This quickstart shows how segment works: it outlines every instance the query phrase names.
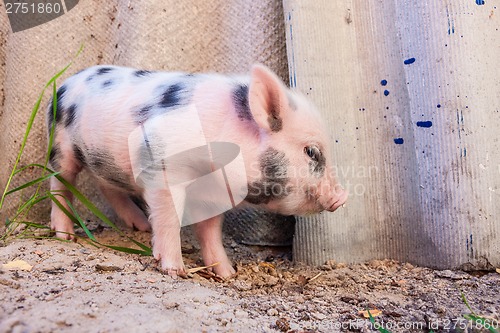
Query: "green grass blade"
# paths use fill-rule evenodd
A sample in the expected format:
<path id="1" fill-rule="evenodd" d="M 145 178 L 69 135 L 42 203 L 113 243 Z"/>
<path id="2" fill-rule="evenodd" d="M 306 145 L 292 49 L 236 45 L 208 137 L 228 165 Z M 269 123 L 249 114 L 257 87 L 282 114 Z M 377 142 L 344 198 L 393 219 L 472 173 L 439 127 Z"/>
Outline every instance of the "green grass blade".
<path id="1" fill-rule="evenodd" d="M 82 219 L 77 212 L 74 207 L 69 200 L 65 198 L 65 199 L 73 214 L 76 219 L 78 224 L 84 231 L 89 238 L 90 239 L 94 241 L 96 241 L 95 237 L 93 235 L 87 227 L 85 223 Z"/>
<path id="2" fill-rule="evenodd" d="M 492 326 L 496 323 L 492 323 L 485 318 L 472 314 L 466 314 L 462 316 L 469 321 L 474 321 L 477 325 L 487 329 L 489 331 L 493 333 L 498 333 L 498 331 Z"/>
<path id="3" fill-rule="evenodd" d="M 57 179 L 63 183 L 66 187 L 79 201 L 97 217 L 103 221 L 107 225 L 117 232 L 122 236 L 128 239 L 143 250 L 146 255 L 151 255 L 152 253 L 151 248 L 129 237 L 124 235 L 122 231 L 116 227 L 116 225 L 111 221 L 91 202 L 80 192 L 73 185 L 68 182 L 59 174 L 55 172 L 49 168 L 46 168 L 47 171 L 53 174 Z M 38 164 L 34 163 L 30 165 L 39 168 L 45 168 L 45 166 Z"/>
<path id="4" fill-rule="evenodd" d="M 74 57 L 66 67 L 65 67 L 61 70 L 49 80 L 45 87 L 46 88 L 49 86 L 62 75 L 64 74 L 64 73 L 73 63 L 83 50 L 84 49 L 84 45 L 82 44 Z"/>
<path id="5" fill-rule="evenodd" d="M 58 201 L 55 195 L 51 193 L 47 194 L 55 204 L 70 218 L 72 222 L 78 225 L 83 229 L 86 234 L 92 241 L 96 241 L 95 237 L 93 235 L 87 227 L 69 200 L 63 196 L 59 194 L 55 194 L 61 197 L 64 199 L 68 206 L 71 210 L 71 212 L 66 209 L 59 200 Z"/>
<path id="6" fill-rule="evenodd" d="M 46 156 L 44 166 L 46 168 L 48 164 L 50 158 L 50 154 L 52 150 L 53 143 L 55 134 L 55 130 L 57 106 L 57 88 L 56 81 L 53 82 L 52 103 L 52 118 L 51 126 L 49 134 L 49 139 Z"/>
<path id="7" fill-rule="evenodd" d="M 471 313 L 472 314 L 467 314 L 463 315 L 463 317 L 469 320 L 473 320 L 474 322 L 479 324 L 483 327 L 489 326 L 487 328 L 490 332 L 495 333 L 499 333 L 496 329 L 492 327 L 493 324 L 489 322 L 486 318 L 484 318 L 476 314 L 472 309 L 466 298 L 465 294 L 461 291 L 461 298 L 464 303 L 467 307 Z"/>
<path id="8" fill-rule="evenodd" d="M 21 223 L 25 225 L 28 227 L 32 227 L 38 229 L 50 229 L 50 227 L 46 225 L 41 224 L 33 222 L 28 222 L 26 221 Z"/>
<path id="9" fill-rule="evenodd" d="M 86 206 L 86 208 L 90 210 L 95 216 L 103 221 L 106 225 L 110 227 L 121 235 L 125 237 L 131 241 L 145 251 L 149 255 L 152 253 L 150 248 L 143 244 L 124 235 L 122 231 L 116 227 L 116 225 L 111 221 L 91 202 L 80 192 L 71 184 L 64 179 L 64 178 L 59 175 L 54 175 L 62 184 L 66 186 L 66 188 L 72 192 L 75 197 Z"/>
<path id="10" fill-rule="evenodd" d="M 7 192 L 6 195 L 9 195 L 13 193 L 23 189 L 31 186 L 45 181 L 55 175 L 59 174 L 59 172 L 54 172 L 41 177 L 35 179 L 17 187 Z"/>
<path id="11" fill-rule="evenodd" d="M 78 190 L 61 176 L 59 175 L 55 175 L 56 178 L 83 204 L 97 217 L 103 221 L 107 225 L 113 229 L 119 232 L 120 231 L 113 222 L 110 221 L 103 213 Z"/>
<path id="12" fill-rule="evenodd" d="M 151 255 L 151 251 L 150 250 L 148 251 L 141 250 L 125 247 L 116 246 L 101 244 L 103 243 L 98 243 L 101 245 L 108 248 L 118 251 L 131 254 L 137 254 L 146 256 L 150 256 Z"/>
<path id="13" fill-rule="evenodd" d="M 391 332 L 387 330 L 380 326 L 380 324 L 376 323 L 374 318 L 370 312 L 371 311 L 367 310 L 369 317 L 371 324 L 372 322 L 373 327 L 375 327 L 379 332 L 384 333 L 391 333 Z"/>
<path id="14" fill-rule="evenodd" d="M 148 247 L 127 237 L 130 240 L 135 244 L 142 248 L 142 250 L 124 247 L 110 245 L 104 244 L 100 242 L 95 238 L 76 211 L 72 204 L 70 203 L 68 199 L 63 197 L 71 209 L 73 214 L 70 213 L 57 199 L 54 194 L 50 193 L 49 192 L 49 196 L 58 206 L 72 221 L 80 226 L 84 230 L 86 234 L 93 243 L 98 245 L 122 252 L 133 254 L 138 254 L 148 256 L 152 254 L 152 250 Z M 61 195 L 56 194 L 60 197 Z"/>
<path id="15" fill-rule="evenodd" d="M 3 206 L 3 204 L 14 175 L 20 160 L 26 144 L 28 136 L 31 131 L 32 126 L 40 105 L 45 89 L 44 89 L 40 95 L 32 110 L 22 142 L 21 147 L 16 158 L 13 169 L 7 181 L 6 186 L 2 195 L 0 202 L 0 210 Z"/>
<path id="16" fill-rule="evenodd" d="M 24 213 L 24 214 L 28 214 L 29 210 L 35 205 L 39 202 L 40 202 L 48 198 L 47 196 L 41 196 L 36 197 L 34 194 L 33 196 L 21 205 L 18 209 L 15 216 L 11 219 L 14 221 L 17 220 L 20 215 Z M 24 211 L 27 210 L 26 212 Z"/>
<path id="17" fill-rule="evenodd" d="M 33 108 L 28 121 L 27 126 L 21 145 L 20 149 L 17 156 L 11 173 L 7 180 L 6 185 L 4 191 L 0 200 L 0 209 L 3 207 L 4 201 L 16 170 L 21 158 L 25 148 L 27 140 L 32 128 L 34 120 L 38 112 L 43 97 L 46 89 L 49 86 L 67 70 L 83 50 L 83 43 L 76 55 L 70 63 L 51 78 L 42 91 L 39 96 Z"/>
<path id="18" fill-rule="evenodd" d="M 466 298 L 463 292 L 461 292 L 461 298 L 462 300 L 465 304 L 469 310 L 473 315 L 476 315 L 474 311 L 473 311 Z"/>
<path id="19" fill-rule="evenodd" d="M 73 222 L 81 227 L 89 238 L 91 243 L 94 243 L 108 248 L 126 253 L 137 254 L 148 256 L 152 256 L 152 251 L 150 247 L 127 236 L 111 221 L 91 202 L 77 189 L 67 181 L 58 173 L 43 165 L 34 163 L 29 166 L 41 168 L 46 170 L 50 173 L 43 177 L 39 177 L 41 182 L 41 178 L 47 179 L 51 177 L 55 177 L 88 209 L 97 217 L 114 230 L 120 235 L 126 238 L 141 249 L 136 249 L 124 247 L 103 244 L 97 241 L 90 231 L 89 231 L 84 222 L 78 214 L 71 203 L 65 198 L 66 202 L 73 212 L 68 211 L 55 197 L 61 194 L 50 192 L 45 197 L 37 198 L 35 202 L 38 202 L 49 197 Z"/>

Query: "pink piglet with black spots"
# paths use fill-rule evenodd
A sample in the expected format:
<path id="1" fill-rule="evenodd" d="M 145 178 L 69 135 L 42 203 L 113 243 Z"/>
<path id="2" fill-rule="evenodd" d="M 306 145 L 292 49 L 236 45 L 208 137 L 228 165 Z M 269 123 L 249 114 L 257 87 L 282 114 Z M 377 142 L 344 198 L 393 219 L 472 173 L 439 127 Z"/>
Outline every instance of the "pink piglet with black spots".
<path id="1" fill-rule="evenodd" d="M 198 147 L 199 138 L 186 128 L 195 123 L 201 126 L 204 141 L 230 143 L 237 147 L 243 167 L 223 176 L 236 179 L 245 186 L 244 197 L 235 206 L 251 205 L 285 215 L 301 215 L 335 210 L 346 202 L 348 193 L 336 182 L 328 133 L 316 108 L 301 94 L 287 88 L 276 75 L 263 65 L 253 65 L 249 76 L 229 76 L 217 74 L 194 74 L 140 70 L 114 66 L 97 66 L 86 69 L 68 78 L 57 91 L 57 109 L 54 115 L 51 101 L 46 112 L 49 131 L 54 124 L 55 134 L 50 160 L 51 167 L 73 185 L 79 172 L 84 168 L 90 171 L 106 199 L 126 225 L 143 231 L 152 230 L 153 255 L 160 263 L 161 269 L 173 277 L 186 275 L 181 250 L 180 232 L 183 216 L 189 213 L 186 196 L 176 196 L 168 186 L 149 186 L 137 177 L 137 165 L 141 166 L 143 155 L 168 147 Z M 206 265 L 220 263 L 212 268 L 219 276 L 228 277 L 236 273 L 222 244 L 222 213 L 194 223 L 195 232 L 200 244 L 202 257 Z M 71 239 L 74 232 L 73 221 L 53 202 L 51 216 L 51 227 L 59 238 Z M 177 170 L 194 174 L 200 164 L 191 156 L 171 170 L 162 164 L 155 164 L 156 170 L 169 180 Z M 146 138 L 138 145 L 139 153 L 135 154 L 129 138 L 146 128 L 156 128 L 160 136 Z M 55 178 L 51 178 L 51 191 L 58 191 L 71 201 L 73 195 Z M 58 196 L 61 205 L 68 208 L 66 201 Z M 165 118 L 169 126 L 161 125 Z M 212 164 L 212 171 L 219 167 Z"/>

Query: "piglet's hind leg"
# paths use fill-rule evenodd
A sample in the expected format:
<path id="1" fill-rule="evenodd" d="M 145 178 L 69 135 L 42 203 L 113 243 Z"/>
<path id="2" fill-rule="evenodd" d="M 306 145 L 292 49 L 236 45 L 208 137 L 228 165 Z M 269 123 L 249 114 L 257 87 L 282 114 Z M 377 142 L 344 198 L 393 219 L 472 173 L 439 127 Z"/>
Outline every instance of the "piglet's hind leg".
<path id="1" fill-rule="evenodd" d="M 101 191 L 109 203 L 113 208 L 118 215 L 125 223 L 125 224 L 131 228 L 135 228 L 141 231 L 150 231 L 151 227 L 143 211 L 132 200 L 128 194 L 105 186 L 100 186 Z"/>
<path id="2" fill-rule="evenodd" d="M 55 231 L 57 238 L 69 240 L 70 239 L 74 239 L 74 227 L 72 221 L 55 202 L 52 202 L 51 219 L 51 229 Z M 50 178 L 50 184 L 51 192 L 62 207 L 63 206 L 67 211 L 72 212 L 66 200 L 73 202 L 73 195 L 61 182 L 54 177 Z M 76 173 L 70 172 L 62 172 L 60 175 L 71 184 L 74 184 L 76 177 Z"/>

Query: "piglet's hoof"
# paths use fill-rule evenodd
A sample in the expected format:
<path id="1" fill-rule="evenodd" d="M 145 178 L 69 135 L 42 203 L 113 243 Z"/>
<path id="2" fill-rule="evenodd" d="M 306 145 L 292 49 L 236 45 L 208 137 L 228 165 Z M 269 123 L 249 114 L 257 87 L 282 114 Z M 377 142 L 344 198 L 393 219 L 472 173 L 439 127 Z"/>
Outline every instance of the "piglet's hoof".
<path id="1" fill-rule="evenodd" d="M 76 235 L 74 235 L 74 231 L 70 230 L 55 230 L 55 228 L 52 228 L 52 233 L 56 236 L 54 237 L 63 240 L 70 240 L 74 242 L 78 241 L 77 240 Z"/>
<path id="2" fill-rule="evenodd" d="M 223 265 L 217 265 L 211 268 L 214 273 L 218 276 L 224 279 L 229 279 L 237 274 L 236 273 L 235 269 L 230 265 L 232 264 L 225 264 Z"/>
<path id="3" fill-rule="evenodd" d="M 184 265 L 178 266 L 171 266 L 161 265 L 160 271 L 164 274 L 165 274 L 173 278 L 173 279 L 177 279 L 179 277 L 186 279 L 188 277 Z"/>

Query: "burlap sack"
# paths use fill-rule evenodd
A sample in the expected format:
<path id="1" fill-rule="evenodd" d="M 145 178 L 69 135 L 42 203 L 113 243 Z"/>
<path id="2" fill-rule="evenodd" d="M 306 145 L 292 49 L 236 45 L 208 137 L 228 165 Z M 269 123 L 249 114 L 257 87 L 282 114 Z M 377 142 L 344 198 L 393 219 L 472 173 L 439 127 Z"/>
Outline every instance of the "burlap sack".
<path id="1" fill-rule="evenodd" d="M 30 113 L 39 93 L 47 81 L 70 61 L 83 43 L 85 49 L 58 84 L 62 83 L 63 79 L 86 67 L 98 64 L 111 64 L 159 70 L 207 71 L 228 72 L 247 72 L 253 62 L 261 62 L 269 66 L 285 79 L 288 75 L 282 4 L 280 0 L 265 1 L 227 0 L 206 1 L 194 0 L 172 2 L 168 1 L 108 1 L 84 0 L 62 17 L 28 30 L 12 33 L 5 16 L 1 17 L 0 30 L 0 81 L 0 145 L 2 149 L 0 175 L 0 185 L 3 189 L 20 147 Z M 37 117 L 20 165 L 43 162 L 46 151 L 46 132 L 43 109 Z M 101 199 L 94 183 L 84 172 L 79 176 L 78 187 L 100 208 L 109 214 L 109 210 Z M 8 197 L 0 216 L 2 222 L 14 213 L 21 195 L 26 198 L 32 191 L 26 190 L 22 194 Z M 49 202 L 36 206 L 30 217 L 35 221 L 47 222 L 49 218 Z M 38 170 L 29 170 L 14 179 L 11 188 L 36 177 Z M 84 218 L 92 218 L 86 210 L 76 205 Z M 50 95 L 50 89 L 42 102 L 45 107 Z"/>

